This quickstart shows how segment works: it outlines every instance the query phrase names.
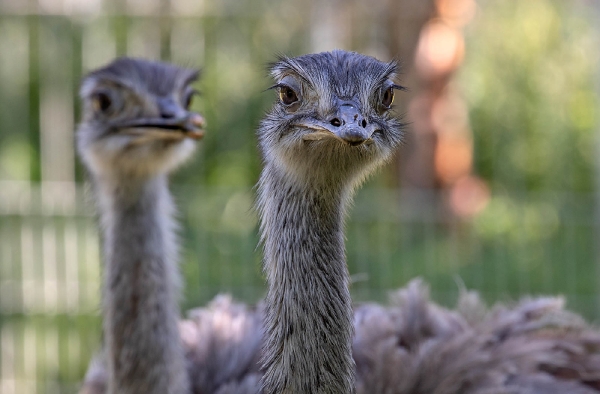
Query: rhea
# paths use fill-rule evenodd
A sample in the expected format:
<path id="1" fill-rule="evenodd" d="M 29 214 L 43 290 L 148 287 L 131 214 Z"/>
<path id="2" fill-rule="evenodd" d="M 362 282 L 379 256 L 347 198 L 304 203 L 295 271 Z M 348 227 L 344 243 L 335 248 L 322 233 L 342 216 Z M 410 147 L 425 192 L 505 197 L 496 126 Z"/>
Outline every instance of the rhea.
<path id="1" fill-rule="evenodd" d="M 80 92 L 83 103 L 83 116 L 77 132 L 77 146 L 79 154 L 89 173 L 102 230 L 104 267 L 102 311 L 109 393 L 129 394 L 138 393 L 180 394 L 190 392 L 184 353 L 178 328 L 179 273 L 176 265 L 177 247 L 173 232 L 177 224 L 173 220 L 174 206 L 168 187 L 168 175 L 194 152 L 195 141 L 203 136 L 203 118 L 189 109 L 195 91 L 191 85 L 198 77 L 198 71 L 166 64 L 127 58 L 121 58 L 87 75 L 83 80 Z"/>
<path id="2" fill-rule="evenodd" d="M 598 388 L 600 333 L 586 325 L 580 317 L 564 311 L 561 299 L 543 298 L 523 301 L 513 308 L 499 306 L 488 313 L 476 296 L 465 293 L 456 312 L 441 308 L 429 301 L 426 288 L 417 280 L 393 296 L 393 306 L 364 305 L 353 309 L 350 301 L 348 272 L 345 259 L 343 227 L 346 210 L 356 188 L 375 170 L 389 159 L 402 141 L 402 124 L 391 112 L 397 82 L 396 62 L 382 62 L 368 56 L 342 50 L 280 59 L 271 69 L 279 99 L 260 124 L 258 136 L 264 163 L 258 186 L 258 203 L 268 289 L 265 305 L 262 394 L 336 393 L 457 394 L 509 393 L 596 393 Z"/>
<path id="3" fill-rule="evenodd" d="M 271 69 L 280 98 L 261 123 L 258 131 L 259 145 L 263 154 L 264 166 L 258 185 L 258 209 L 260 214 L 262 240 L 264 244 L 264 268 L 268 283 L 266 302 L 263 390 L 265 394 L 284 393 L 351 393 L 354 389 L 354 365 L 352 357 L 353 314 L 349 290 L 349 278 L 345 258 L 343 226 L 346 209 L 354 191 L 371 173 L 390 158 L 402 140 L 401 123 L 390 113 L 396 88 L 397 66 L 395 62 L 382 62 L 371 57 L 344 51 L 335 51 L 282 59 Z"/>

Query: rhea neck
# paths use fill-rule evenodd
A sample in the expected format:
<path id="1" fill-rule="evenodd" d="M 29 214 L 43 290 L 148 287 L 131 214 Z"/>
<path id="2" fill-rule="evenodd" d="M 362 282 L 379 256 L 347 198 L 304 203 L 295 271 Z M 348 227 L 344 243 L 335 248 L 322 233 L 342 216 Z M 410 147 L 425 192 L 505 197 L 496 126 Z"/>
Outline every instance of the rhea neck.
<path id="1" fill-rule="evenodd" d="M 352 311 L 343 239 L 343 227 L 346 189 L 332 184 L 319 186 L 302 184 L 293 179 L 272 163 L 267 163 L 261 177 L 259 185 L 259 202 L 264 250 L 264 267 L 268 282 L 268 287 L 265 328 L 266 332 L 263 366 L 265 370 L 263 380 L 264 394 L 286 393 L 352 393 L 354 385 L 354 364 L 351 354 L 352 322 Z"/>
<path id="2" fill-rule="evenodd" d="M 137 393 L 160 394 L 182 394 L 188 392 L 189 384 L 187 380 L 184 355 L 177 327 L 179 315 L 177 302 L 179 277 L 176 262 L 176 246 L 172 216 L 174 208 L 167 186 L 167 175 L 109 178 L 97 177 L 94 182 L 101 216 L 105 259 L 103 298 L 104 327 L 109 369 L 109 393 L 130 394 Z"/>

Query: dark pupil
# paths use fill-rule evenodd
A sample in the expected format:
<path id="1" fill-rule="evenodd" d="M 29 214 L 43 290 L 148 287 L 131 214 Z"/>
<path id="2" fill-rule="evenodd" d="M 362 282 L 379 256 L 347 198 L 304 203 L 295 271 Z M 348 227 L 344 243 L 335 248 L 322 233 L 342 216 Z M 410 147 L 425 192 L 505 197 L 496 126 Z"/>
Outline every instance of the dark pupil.
<path id="1" fill-rule="evenodd" d="M 383 100 L 383 104 L 386 106 L 392 105 L 391 104 L 393 94 L 391 91 L 391 89 L 387 89 L 384 94 Z"/>
<path id="2" fill-rule="evenodd" d="M 185 108 L 188 109 L 191 105 L 193 97 L 193 95 L 191 94 L 187 96 L 185 102 Z"/>
<path id="3" fill-rule="evenodd" d="M 98 93 L 96 99 L 98 104 L 98 108 L 103 112 L 107 110 L 111 105 L 111 99 L 106 94 L 102 93 Z"/>
<path id="4" fill-rule="evenodd" d="M 283 87 L 280 94 L 282 100 L 284 104 L 288 105 L 293 103 L 297 101 L 298 99 L 296 93 L 291 88 L 287 87 Z"/>

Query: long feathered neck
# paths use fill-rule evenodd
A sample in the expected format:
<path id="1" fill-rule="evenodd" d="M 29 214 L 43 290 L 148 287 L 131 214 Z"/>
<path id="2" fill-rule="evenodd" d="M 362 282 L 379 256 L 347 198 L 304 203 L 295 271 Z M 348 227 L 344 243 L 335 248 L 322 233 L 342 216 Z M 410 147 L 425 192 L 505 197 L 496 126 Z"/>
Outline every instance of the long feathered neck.
<path id="1" fill-rule="evenodd" d="M 345 259 L 343 232 L 345 193 L 341 187 L 312 187 L 299 184 L 279 171 L 277 166 L 267 163 L 260 179 L 258 204 L 261 217 L 261 227 L 264 246 L 264 267 L 268 282 L 265 325 L 266 331 L 263 365 L 264 370 L 263 385 L 264 394 L 285 393 L 352 393 L 354 385 L 354 366 L 351 354 L 352 314 L 348 275 Z"/>
<path id="2" fill-rule="evenodd" d="M 183 350 L 177 327 L 179 315 L 177 303 L 179 278 L 176 263 L 176 243 L 172 216 L 174 208 L 168 189 L 166 176 L 159 176 L 151 179 L 108 181 L 96 180 L 95 185 L 104 236 L 104 256 L 105 260 L 103 298 L 104 329 L 109 369 L 109 393 L 128 394 L 181 394 L 189 391 Z"/>

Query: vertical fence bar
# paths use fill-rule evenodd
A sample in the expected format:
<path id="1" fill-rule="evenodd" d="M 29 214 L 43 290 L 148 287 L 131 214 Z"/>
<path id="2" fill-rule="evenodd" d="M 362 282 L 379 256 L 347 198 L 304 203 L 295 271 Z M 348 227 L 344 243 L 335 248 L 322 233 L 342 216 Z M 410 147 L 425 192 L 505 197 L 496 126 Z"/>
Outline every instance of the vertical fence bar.
<path id="1" fill-rule="evenodd" d="M 597 121 L 595 137 L 594 141 L 595 145 L 595 159 L 594 178 L 595 182 L 594 187 L 594 222 L 593 226 L 594 232 L 594 256 L 596 284 L 596 289 L 600 289 L 600 122 L 596 116 Z M 595 79 L 594 83 L 596 88 L 598 102 L 600 102 L 600 65 L 596 65 L 597 69 L 595 75 Z M 594 15 L 596 21 L 600 15 L 600 3 L 596 2 L 593 2 L 589 4 L 592 8 Z M 600 307 L 600 292 L 596 291 L 596 309 L 595 311 L 597 314 Z M 600 32 L 596 31 L 596 43 L 600 42 Z M 600 111 L 599 107 L 596 111 Z"/>
<path id="2" fill-rule="evenodd" d="M 3 394 L 16 394 L 15 369 L 16 345 L 13 327 L 11 323 L 0 324 L 0 389 Z"/>
<path id="3" fill-rule="evenodd" d="M 28 91 L 29 107 L 27 131 L 30 145 L 33 151 L 30 167 L 31 168 L 30 179 L 33 181 L 39 181 L 41 177 L 41 171 L 39 163 L 40 145 L 39 122 L 39 109 L 40 96 L 39 87 L 39 28 L 40 18 L 37 12 L 38 8 L 38 0 L 29 0 L 30 8 L 33 11 L 27 17 L 29 33 L 29 51 L 28 64 L 23 66 L 28 68 L 29 73 L 28 84 Z"/>
<path id="4" fill-rule="evenodd" d="M 173 13 L 171 5 L 171 0 L 160 0 L 159 11 L 159 17 L 158 15 L 160 30 L 160 59 L 164 61 L 171 61 L 172 56 L 171 49 L 171 40 L 173 20 Z"/>
<path id="5" fill-rule="evenodd" d="M 109 10 L 108 15 L 110 15 L 112 28 L 117 56 L 123 56 L 127 55 L 128 47 L 128 32 L 129 18 L 127 12 L 126 0 L 108 0 L 109 6 Z"/>

